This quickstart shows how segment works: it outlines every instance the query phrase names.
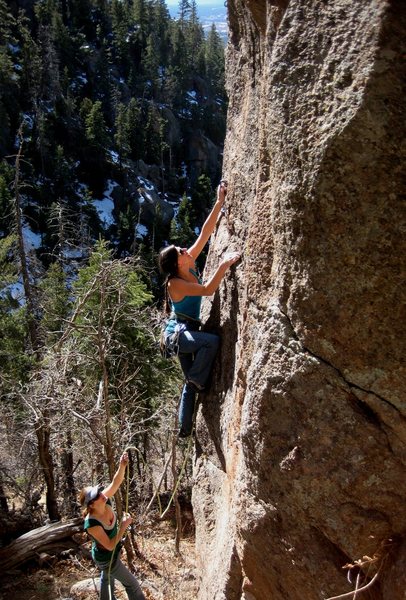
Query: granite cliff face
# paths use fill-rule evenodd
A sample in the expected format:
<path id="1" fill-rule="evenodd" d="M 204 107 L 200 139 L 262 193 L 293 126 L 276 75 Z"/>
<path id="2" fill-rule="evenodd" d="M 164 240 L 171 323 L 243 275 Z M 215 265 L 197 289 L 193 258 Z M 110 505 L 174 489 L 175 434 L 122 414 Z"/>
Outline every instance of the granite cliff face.
<path id="1" fill-rule="evenodd" d="M 229 184 L 228 209 L 219 226 L 207 265 L 210 272 L 225 250 L 241 250 L 241 264 L 229 274 L 215 298 L 204 306 L 209 326 L 219 328 L 223 342 L 211 389 L 198 414 L 193 499 L 197 531 L 197 550 L 201 576 L 199 600 L 317 600 L 351 591 L 355 585 L 347 582 L 345 564 L 377 553 L 377 563 L 364 568 L 368 580 L 379 570 L 377 581 L 361 598 L 385 600 L 404 600 L 406 587 L 406 517 L 404 361 L 405 354 L 404 275 L 404 205 L 400 203 L 405 150 L 405 63 L 403 59 L 406 11 L 403 2 L 376 0 L 309 0 L 228 0 L 230 34 L 227 59 L 228 90 L 230 99 L 224 168 Z"/>

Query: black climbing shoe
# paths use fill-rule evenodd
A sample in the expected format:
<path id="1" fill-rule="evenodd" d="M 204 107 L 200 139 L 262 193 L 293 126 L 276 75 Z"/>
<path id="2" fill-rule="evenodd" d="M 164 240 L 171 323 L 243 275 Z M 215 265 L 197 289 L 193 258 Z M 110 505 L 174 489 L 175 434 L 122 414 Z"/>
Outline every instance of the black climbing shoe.
<path id="1" fill-rule="evenodd" d="M 205 387 L 201 385 L 196 382 L 191 380 L 187 380 L 187 383 L 195 392 L 200 393 L 205 391 Z"/>
<path id="2" fill-rule="evenodd" d="M 180 429 L 178 433 L 178 438 L 188 438 L 191 436 L 196 437 L 196 430 L 194 426 L 193 426 L 192 430 L 189 431 L 189 432 L 182 427 Z"/>

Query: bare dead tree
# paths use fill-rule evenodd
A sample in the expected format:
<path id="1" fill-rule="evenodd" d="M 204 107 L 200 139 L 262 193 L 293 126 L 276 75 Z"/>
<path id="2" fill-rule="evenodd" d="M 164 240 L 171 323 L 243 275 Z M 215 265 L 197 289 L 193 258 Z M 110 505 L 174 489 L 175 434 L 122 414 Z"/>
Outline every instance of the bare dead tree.
<path id="1" fill-rule="evenodd" d="M 19 146 L 16 157 L 15 168 L 14 190 L 15 196 L 14 207 L 14 211 L 18 244 L 18 253 L 20 261 L 25 297 L 27 308 L 26 314 L 27 324 L 32 351 L 36 352 L 39 348 L 38 324 L 35 318 L 35 311 L 34 292 L 31 284 L 28 260 L 27 254 L 24 243 L 21 200 L 20 190 L 21 182 L 20 184 L 21 165 L 23 144 L 22 125 L 21 125 L 18 132 Z"/>

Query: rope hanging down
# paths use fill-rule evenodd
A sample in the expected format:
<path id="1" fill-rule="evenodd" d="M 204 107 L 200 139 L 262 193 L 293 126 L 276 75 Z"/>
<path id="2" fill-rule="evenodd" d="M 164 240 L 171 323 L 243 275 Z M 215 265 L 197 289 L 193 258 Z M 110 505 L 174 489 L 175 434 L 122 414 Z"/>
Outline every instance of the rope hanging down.
<path id="1" fill-rule="evenodd" d="M 156 497 L 158 502 L 160 519 L 163 519 L 170 507 L 185 471 L 186 464 L 190 454 L 193 436 L 190 435 L 179 475 L 175 483 L 173 491 L 167 506 L 163 512 L 159 496 L 159 491 L 169 465 L 170 460 L 172 457 L 172 451 L 169 455 L 157 486 L 154 485 L 153 478 L 151 477 L 155 490 L 153 495 L 146 508 L 141 514 L 139 518 L 140 520 L 147 514 Z M 125 505 L 125 513 L 128 513 L 129 507 L 129 492 L 130 484 L 129 461 L 126 466 L 126 482 Z M 109 563 L 108 574 L 108 580 L 109 600 L 112 600 L 112 591 L 110 581 L 112 564 L 115 550 L 119 541 L 116 540 Z M 150 469 L 141 452 L 136 446 L 127 446 L 123 452 L 128 452 L 131 450 L 138 452 L 143 464 L 146 469 Z M 193 418 L 193 423 L 194 425 L 196 415 L 196 406 Z M 122 515 L 118 528 L 120 529 L 123 519 Z M 125 532 L 122 539 L 126 538 L 126 532 Z"/>

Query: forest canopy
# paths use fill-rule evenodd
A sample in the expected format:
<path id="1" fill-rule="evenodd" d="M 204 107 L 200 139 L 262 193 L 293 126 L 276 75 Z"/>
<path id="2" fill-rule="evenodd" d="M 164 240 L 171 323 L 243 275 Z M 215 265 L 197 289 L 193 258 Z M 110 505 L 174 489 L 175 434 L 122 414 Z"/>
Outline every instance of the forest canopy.
<path id="1" fill-rule="evenodd" d="M 77 493 L 81 485 L 111 476 L 119 450 L 127 444 L 137 445 L 144 459 L 132 467 L 139 474 L 137 496 L 150 485 L 144 465 L 163 456 L 174 426 L 179 375 L 176 365 L 164 361 L 157 350 L 161 283 L 156 267 L 156 252 L 170 240 L 183 245 L 192 240 L 208 213 L 220 175 L 227 103 L 224 87 L 224 44 L 214 25 L 206 35 L 198 18 L 196 1 L 180 0 L 177 18 L 171 18 L 164 0 L 86 0 L 0 1 L 0 388 L 2 408 L 2 433 L 0 479 L 0 533 L 3 540 L 14 535 L 10 522 L 13 504 L 30 513 L 25 529 L 42 522 L 44 507 L 50 520 L 78 514 Z M 37 502 L 44 497 L 43 509 Z"/>

